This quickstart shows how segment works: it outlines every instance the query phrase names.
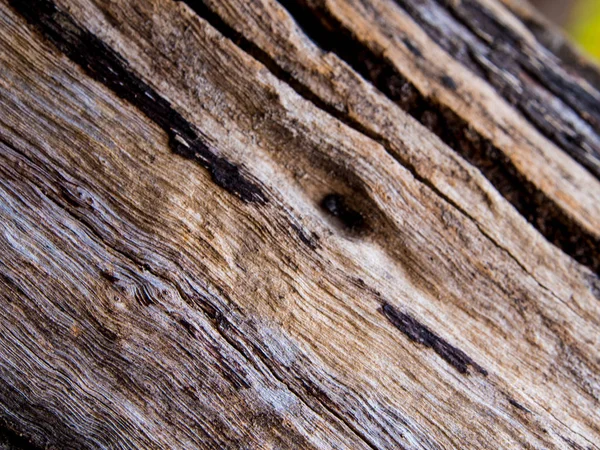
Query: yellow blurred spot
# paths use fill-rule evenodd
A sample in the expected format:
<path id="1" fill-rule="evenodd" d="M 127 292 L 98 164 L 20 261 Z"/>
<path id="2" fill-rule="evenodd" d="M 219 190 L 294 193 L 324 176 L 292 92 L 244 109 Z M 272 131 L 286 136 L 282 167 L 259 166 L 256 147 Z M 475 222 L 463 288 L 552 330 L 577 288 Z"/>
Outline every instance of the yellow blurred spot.
<path id="1" fill-rule="evenodd" d="M 600 0 L 580 0 L 577 4 L 571 18 L 568 30 L 570 34 L 577 42 L 583 50 L 600 62 Z"/>

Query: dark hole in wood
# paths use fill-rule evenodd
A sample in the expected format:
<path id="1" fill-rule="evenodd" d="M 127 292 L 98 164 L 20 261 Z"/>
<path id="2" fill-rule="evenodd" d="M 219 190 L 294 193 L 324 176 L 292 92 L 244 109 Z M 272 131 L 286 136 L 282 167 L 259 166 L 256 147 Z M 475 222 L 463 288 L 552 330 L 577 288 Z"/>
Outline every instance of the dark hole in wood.
<path id="1" fill-rule="evenodd" d="M 363 231 L 366 227 L 365 219 L 361 213 L 349 206 L 344 196 L 334 193 L 325 196 L 321 202 L 321 207 L 330 214 L 338 219 L 344 227 L 351 231 Z"/>

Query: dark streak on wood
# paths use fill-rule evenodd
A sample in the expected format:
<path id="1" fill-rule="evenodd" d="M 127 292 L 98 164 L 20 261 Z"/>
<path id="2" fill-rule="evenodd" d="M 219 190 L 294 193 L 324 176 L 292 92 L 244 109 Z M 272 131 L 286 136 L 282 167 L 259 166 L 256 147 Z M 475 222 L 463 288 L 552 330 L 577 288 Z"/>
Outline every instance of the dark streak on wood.
<path id="1" fill-rule="evenodd" d="M 441 78 L 441 80 L 440 80 L 445 87 L 451 90 L 455 90 L 457 89 L 457 85 L 453 78 L 449 76 L 446 75 Z"/>
<path id="2" fill-rule="evenodd" d="M 61 10 L 50 0 L 9 0 L 12 7 L 62 52 L 81 67 L 89 76 L 105 85 L 121 98 L 129 102 L 140 110 L 168 134 L 170 147 L 174 153 L 196 162 L 209 171 L 214 182 L 246 203 L 266 204 L 267 200 L 261 188 L 256 183 L 244 178 L 237 166 L 215 154 L 203 140 L 193 126 L 162 97 L 129 70 L 125 61 L 102 41 L 78 25 L 68 14 Z"/>
<path id="3" fill-rule="evenodd" d="M 517 409 L 523 412 L 530 413 L 530 411 L 515 400 L 513 398 L 509 397 L 507 399 L 509 403 L 510 404 Z"/>
<path id="4" fill-rule="evenodd" d="M 381 312 L 392 324 L 412 341 L 423 345 L 434 350 L 440 357 L 462 374 L 467 374 L 469 366 L 482 375 L 487 376 L 487 371 L 480 366 L 461 350 L 453 346 L 409 315 L 398 310 L 388 303 L 384 303 L 381 308 Z"/>
<path id="5" fill-rule="evenodd" d="M 191 337 L 195 337 L 196 335 L 196 330 L 194 326 L 186 320 L 182 318 L 179 318 L 178 321 L 185 329 Z"/>
<path id="6" fill-rule="evenodd" d="M 418 58 L 422 57 L 422 53 L 420 49 L 408 38 L 403 38 L 402 41 L 408 50 L 414 55 Z"/>
<path id="7" fill-rule="evenodd" d="M 302 242 L 307 246 L 313 251 L 319 248 L 319 236 L 309 231 L 304 230 L 302 227 L 295 224 L 291 224 L 292 229 L 294 230 L 301 242 Z"/>
<path id="8" fill-rule="evenodd" d="M 572 448 L 572 449 L 577 450 L 592 450 L 592 448 L 593 447 L 589 446 L 586 448 L 578 444 L 572 440 L 563 436 L 560 436 L 562 440 Z"/>

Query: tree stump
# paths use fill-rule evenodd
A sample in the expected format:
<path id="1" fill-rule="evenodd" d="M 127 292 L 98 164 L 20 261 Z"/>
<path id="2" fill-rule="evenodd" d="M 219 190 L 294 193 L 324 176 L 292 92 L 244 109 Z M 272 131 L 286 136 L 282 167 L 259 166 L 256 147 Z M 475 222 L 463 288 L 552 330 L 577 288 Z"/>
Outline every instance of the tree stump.
<path id="1" fill-rule="evenodd" d="M 429 449 L 600 448 L 600 74 L 555 30 L 518 0 L 3 0 L 0 9 L 0 448 L 221 449 Z"/>

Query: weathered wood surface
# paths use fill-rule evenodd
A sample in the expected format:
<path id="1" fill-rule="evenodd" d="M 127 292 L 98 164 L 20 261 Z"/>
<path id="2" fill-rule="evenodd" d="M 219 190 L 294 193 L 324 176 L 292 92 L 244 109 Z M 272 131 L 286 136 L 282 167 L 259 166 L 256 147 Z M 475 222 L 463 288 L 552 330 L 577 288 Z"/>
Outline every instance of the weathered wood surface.
<path id="1" fill-rule="evenodd" d="M 187 0 L 2 0 L 0 14 L 0 448 L 491 448 L 600 448 L 600 96 L 597 71 L 524 6 L 513 1 L 377 0 Z"/>

